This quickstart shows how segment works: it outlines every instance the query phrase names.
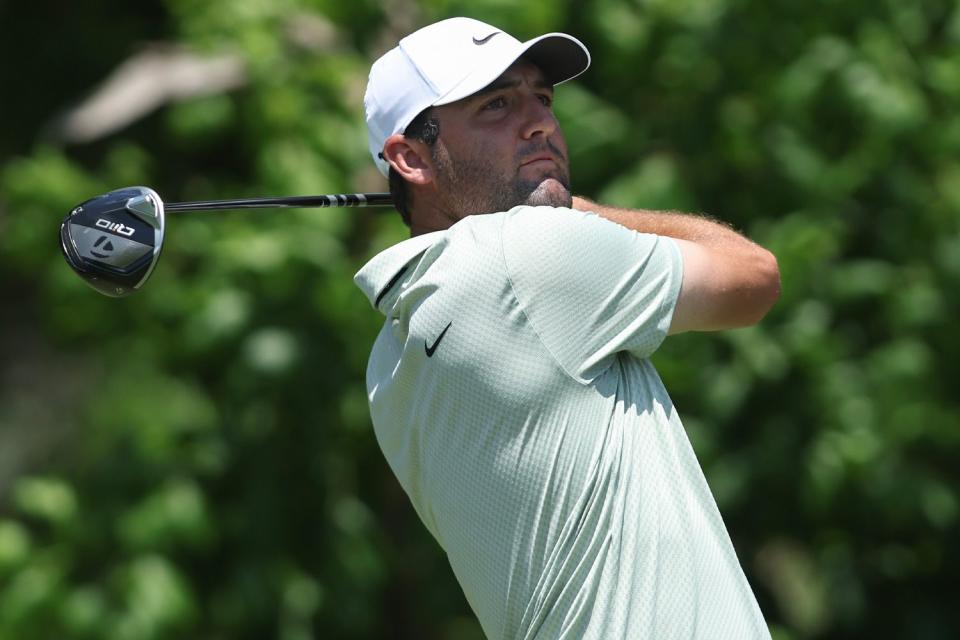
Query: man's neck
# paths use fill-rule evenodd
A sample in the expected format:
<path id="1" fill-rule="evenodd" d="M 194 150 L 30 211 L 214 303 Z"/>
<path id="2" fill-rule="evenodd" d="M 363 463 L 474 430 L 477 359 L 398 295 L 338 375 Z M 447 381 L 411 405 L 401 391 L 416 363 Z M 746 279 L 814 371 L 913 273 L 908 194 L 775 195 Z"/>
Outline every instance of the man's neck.
<path id="1" fill-rule="evenodd" d="M 428 233 L 447 229 L 464 217 L 460 213 L 453 210 L 453 208 L 441 202 L 437 198 L 429 197 L 424 194 L 417 194 L 414 198 L 415 205 L 411 209 L 410 215 L 411 223 L 411 236 L 416 236 Z"/>
<path id="2" fill-rule="evenodd" d="M 411 227 L 411 237 L 414 237 L 437 231 L 444 230 L 439 228 L 431 228 L 413 225 Z"/>

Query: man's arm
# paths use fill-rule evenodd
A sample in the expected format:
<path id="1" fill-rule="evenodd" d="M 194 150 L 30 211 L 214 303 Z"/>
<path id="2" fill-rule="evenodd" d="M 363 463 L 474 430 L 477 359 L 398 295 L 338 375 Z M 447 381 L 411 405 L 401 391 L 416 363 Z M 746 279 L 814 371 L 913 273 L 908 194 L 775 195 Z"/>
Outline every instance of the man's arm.
<path id="1" fill-rule="evenodd" d="M 760 321 L 778 299 L 780 291 L 780 276 L 777 261 L 773 254 L 723 224 L 698 216 L 678 213 L 623 209 L 601 205 L 580 197 L 573 197 L 573 208 L 582 211 L 590 211 L 637 232 L 667 236 L 675 240 L 683 258 L 683 279 L 680 294 L 675 308 L 669 333 L 674 334 L 689 331 L 710 331 L 750 326 Z"/>

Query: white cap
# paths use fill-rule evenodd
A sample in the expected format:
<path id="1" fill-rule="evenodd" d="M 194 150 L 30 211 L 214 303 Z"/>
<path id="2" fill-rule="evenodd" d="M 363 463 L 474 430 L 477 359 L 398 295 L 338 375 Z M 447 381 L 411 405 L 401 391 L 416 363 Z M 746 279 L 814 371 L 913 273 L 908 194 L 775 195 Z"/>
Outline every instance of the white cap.
<path id="1" fill-rule="evenodd" d="M 590 53 L 579 40 L 563 33 L 551 33 L 523 42 L 493 26 L 474 19 L 458 17 L 441 21 L 425 27 L 402 39 L 399 44 L 376 61 L 371 68 L 364 101 L 370 151 L 378 168 L 386 177 L 389 173 L 389 164 L 379 156 L 389 136 L 403 132 L 413 119 L 426 108 L 451 103 L 469 96 L 489 85 L 523 55 L 541 69 L 549 82 L 555 85 L 577 76 L 587 69 L 590 63 Z"/>

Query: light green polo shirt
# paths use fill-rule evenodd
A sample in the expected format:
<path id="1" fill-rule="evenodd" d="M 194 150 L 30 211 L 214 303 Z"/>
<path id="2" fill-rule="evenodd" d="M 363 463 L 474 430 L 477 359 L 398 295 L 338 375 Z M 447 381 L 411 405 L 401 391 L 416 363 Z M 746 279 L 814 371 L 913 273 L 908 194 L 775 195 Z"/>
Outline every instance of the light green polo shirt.
<path id="1" fill-rule="evenodd" d="M 676 411 L 649 358 L 665 338 L 682 282 L 682 258 L 670 238 L 637 233 L 590 213 L 551 207 L 518 207 L 503 213 L 467 217 L 447 230 L 413 238 L 376 255 L 354 279 L 386 319 L 368 360 L 367 385 L 372 419 L 379 446 L 425 525 L 444 549 L 455 574 L 486 635 L 492 639 L 769 639 L 769 633 Z"/>

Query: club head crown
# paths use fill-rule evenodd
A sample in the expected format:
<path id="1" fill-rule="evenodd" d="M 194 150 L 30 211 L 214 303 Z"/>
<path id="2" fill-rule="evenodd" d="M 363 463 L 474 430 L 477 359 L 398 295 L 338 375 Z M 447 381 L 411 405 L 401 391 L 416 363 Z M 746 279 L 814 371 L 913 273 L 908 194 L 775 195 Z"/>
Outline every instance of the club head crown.
<path id="1" fill-rule="evenodd" d="M 118 189 L 88 200 L 73 208 L 63 221 L 60 232 L 61 248 L 68 265 L 94 289 L 110 297 L 125 297 L 142 287 L 151 274 L 161 253 L 164 230 L 164 212 L 163 203 L 158 194 L 148 187 L 137 186 Z"/>

